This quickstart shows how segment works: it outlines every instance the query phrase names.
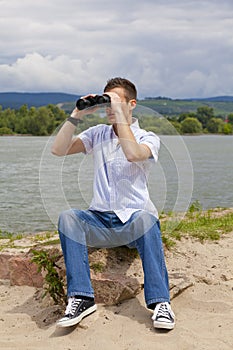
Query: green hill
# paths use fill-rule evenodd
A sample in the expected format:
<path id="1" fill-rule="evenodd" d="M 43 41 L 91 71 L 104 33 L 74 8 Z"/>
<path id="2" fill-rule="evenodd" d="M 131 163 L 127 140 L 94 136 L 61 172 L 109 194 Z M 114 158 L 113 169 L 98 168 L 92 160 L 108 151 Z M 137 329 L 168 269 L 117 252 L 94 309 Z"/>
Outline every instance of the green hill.
<path id="1" fill-rule="evenodd" d="M 152 109 L 163 115 L 168 116 L 173 116 L 178 115 L 182 113 L 192 112 L 196 112 L 197 108 L 203 106 L 208 106 L 213 108 L 215 115 L 227 116 L 229 113 L 233 113 L 233 97 L 228 99 L 219 97 L 206 99 L 184 99 L 182 100 L 166 98 L 158 98 L 146 98 L 142 100 L 138 100 L 138 104 Z M 61 104 L 62 109 L 67 112 L 71 112 L 73 108 L 73 103 L 66 102 Z"/>
<path id="2" fill-rule="evenodd" d="M 186 100 L 187 99 L 181 100 L 175 100 L 167 98 L 151 98 L 147 99 L 138 101 L 139 104 L 157 111 L 158 112 L 163 115 L 171 116 L 174 115 L 178 115 L 182 113 L 191 112 L 196 112 L 197 108 L 202 106 L 206 106 L 214 108 L 214 114 L 224 116 L 228 115 L 229 113 L 233 113 L 233 99 L 228 101 L 215 100 L 212 98 L 208 99 Z"/>
<path id="3" fill-rule="evenodd" d="M 138 104 L 152 109 L 165 116 L 175 116 L 183 113 L 192 112 L 196 112 L 197 108 L 201 106 L 208 106 L 213 108 L 215 116 L 226 116 L 230 113 L 233 113 L 233 96 L 219 96 L 215 97 L 212 97 L 200 99 L 173 99 L 166 97 L 148 97 L 142 100 L 138 100 Z M 32 106 L 37 107 L 44 106 L 51 104 L 59 105 L 64 111 L 70 113 L 75 106 L 75 102 L 80 96 L 78 95 L 62 93 L 14 93 L 9 92 L 5 93 L 0 93 L 0 104 L 3 109 L 9 108 L 14 109 L 18 109 L 25 104 L 30 108 Z"/>

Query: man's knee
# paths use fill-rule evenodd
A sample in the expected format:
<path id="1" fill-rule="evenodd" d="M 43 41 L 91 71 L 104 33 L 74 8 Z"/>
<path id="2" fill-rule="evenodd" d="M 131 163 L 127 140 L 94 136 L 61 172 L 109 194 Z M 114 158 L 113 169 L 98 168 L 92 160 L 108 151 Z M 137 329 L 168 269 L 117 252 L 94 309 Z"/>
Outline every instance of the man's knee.
<path id="1" fill-rule="evenodd" d="M 70 210 L 66 210 L 60 213 L 59 217 L 58 222 L 59 225 L 63 224 L 63 223 L 68 221 L 73 217 L 74 213 L 72 209 L 68 209 Z"/>
<path id="2" fill-rule="evenodd" d="M 65 231 L 74 229 L 76 226 L 80 224 L 79 221 L 79 214 L 78 216 L 79 210 L 69 209 L 64 211 L 59 215 L 58 224 L 58 230 L 64 233 Z"/>
<path id="3" fill-rule="evenodd" d="M 74 209 L 70 209 L 62 212 L 61 213 L 59 217 L 58 224 L 58 230 L 60 237 L 60 238 L 65 236 L 66 237 L 81 244 L 86 244 L 85 227 L 85 222 L 81 219 L 79 214 L 81 211 Z"/>

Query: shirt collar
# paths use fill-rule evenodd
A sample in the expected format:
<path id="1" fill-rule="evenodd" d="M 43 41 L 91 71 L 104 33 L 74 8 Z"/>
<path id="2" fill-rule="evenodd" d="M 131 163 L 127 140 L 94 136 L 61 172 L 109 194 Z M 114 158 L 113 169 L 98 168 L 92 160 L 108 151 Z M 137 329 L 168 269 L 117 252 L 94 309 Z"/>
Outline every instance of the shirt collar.
<path id="1" fill-rule="evenodd" d="M 139 123 L 137 118 L 133 117 L 132 118 L 132 124 L 129 126 L 132 128 L 139 128 Z"/>

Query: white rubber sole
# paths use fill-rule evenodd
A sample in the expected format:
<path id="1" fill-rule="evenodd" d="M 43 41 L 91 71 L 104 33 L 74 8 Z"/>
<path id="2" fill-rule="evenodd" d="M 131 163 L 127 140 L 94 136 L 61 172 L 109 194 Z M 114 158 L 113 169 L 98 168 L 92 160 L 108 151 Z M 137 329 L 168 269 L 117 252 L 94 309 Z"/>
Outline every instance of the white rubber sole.
<path id="1" fill-rule="evenodd" d="M 93 306 L 89 308 L 80 315 L 77 317 L 73 319 L 69 319 L 65 317 L 62 318 L 56 323 L 57 327 L 68 327 L 73 326 L 77 324 L 85 317 L 89 315 L 97 310 L 97 305 L 93 305 Z"/>
<path id="2" fill-rule="evenodd" d="M 176 323 L 169 323 L 154 321 L 153 324 L 154 328 L 165 329 L 172 330 L 174 328 L 175 324 Z"/>

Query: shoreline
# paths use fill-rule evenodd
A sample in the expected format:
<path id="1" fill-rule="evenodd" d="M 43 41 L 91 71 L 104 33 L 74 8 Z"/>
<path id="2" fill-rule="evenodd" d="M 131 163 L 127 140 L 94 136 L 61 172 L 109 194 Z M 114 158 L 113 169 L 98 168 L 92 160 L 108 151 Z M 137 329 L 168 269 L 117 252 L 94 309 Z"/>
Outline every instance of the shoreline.
<path id="1" fill-rule="evenodd" d="M 179 134 L 177 131 L 177 134 L 157 134 L 159 137 L 164 136 L 170 136 L 168 137 L 175 136 L 173 137 L 181 136 L 179 137 L 188 136 L 227 136 L 232 137 L 233 135 L 233 134 L 215 133 L 191 133 Z M 49 137 L 53 136 L 53 134 L 47 135 L 42 135 L 24 134 L 0 134 L 0 137 L 21 137 L 25 136 L 30 137 Z"/>
<path id="2" fill-rule="evenodd" d="M 1 239 L 3 238 L 7 238 L 7 236 L 10 236 L 10 238 L 16 237 L 17 235 L 22 236 L 22 238 L 38 235 L 42 233 L 54 234 L 57 230 L 56 230 L 55 226 L 54 229 L 47 229 L 35 231 L 10 231 L 3 229 L 2 230 L 0 226 L 0 246 L 1 244 Z M 212 207 L 204 209 L 201 208 L 201 203 L 200 205 L 199 201 L 195 201 L 190 205 L 199 206 L 200 206 L 199 210 L 198 208 L 193 211 L 194 214 L 203 215 L 210 213 L 210 214 L 215 215 L 222 216 L 230 214 L 228 213 L 233 213 L 233 207 Z M 190 211 L 188 210 L 185 212 L 163 212 L 159 214 L 159 220 L 162 222 L 167 220 L 168 222 L 172 220 L 172 219 L 176 220 L 177 218 L 183 220 L 189 215 Z"/>

